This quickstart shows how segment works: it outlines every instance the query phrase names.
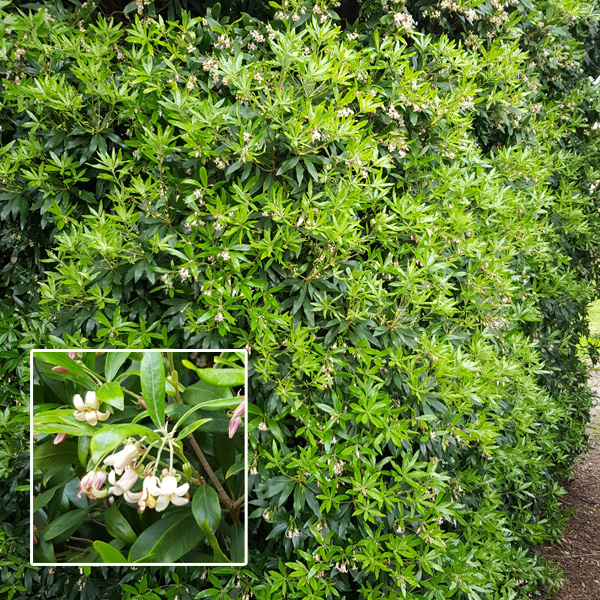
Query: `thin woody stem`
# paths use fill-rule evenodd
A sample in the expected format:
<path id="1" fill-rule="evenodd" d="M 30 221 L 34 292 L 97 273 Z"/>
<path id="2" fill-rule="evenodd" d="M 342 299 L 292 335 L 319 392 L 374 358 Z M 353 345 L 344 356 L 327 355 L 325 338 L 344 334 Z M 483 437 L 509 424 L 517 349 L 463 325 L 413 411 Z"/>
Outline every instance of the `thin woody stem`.
<path id="1" fill-rule="evenodd" d="M 243 496 L 239 498 L 233 503 L 233 509 L 237 508 L 242 505 L 245 499 L 245 497 Z"/>
<path id="2" fill-rule="evenodd" d="M 195 453 L 216 489 L 221 500 L 228 510 L 234 509 L 234 503 L 222 486 L 205 457 L 201 449 L 198 445 L 192 434 L 186 436 L 191 445 Z"/>

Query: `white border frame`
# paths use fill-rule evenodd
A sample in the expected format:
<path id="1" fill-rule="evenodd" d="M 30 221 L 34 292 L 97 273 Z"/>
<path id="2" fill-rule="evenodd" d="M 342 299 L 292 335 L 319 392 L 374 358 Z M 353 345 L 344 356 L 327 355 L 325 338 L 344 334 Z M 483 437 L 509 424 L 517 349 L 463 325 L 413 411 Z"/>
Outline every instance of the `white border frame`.
<path id="1" fill-rule="evenodd" d="M 85 566 L 96 567 L 116 566 L 121 567 L 144 567 L 153 566 L 157 567 L 166 566 L 207 567 L 207 568 L 223 566 L 230 567 L 242 567 L 247 566 L 249 557 L 248 536 L 248 420 L 248 405 L 249 401 L 248 392 L 248 353 L 246 349 L 106 349 L 102 348 L 92 349 L 55 349 L 38 348 L 30 350 L 30 460 L 30 535 L 29 539 L 30 549 L 30 562 L 31 566 L 52 567 L 67 567 L 80 568 Z M 33 498 L 34 494 L 33 483 L 33 376 L 33 360 L 35 352 L 59 352 L 66 353 L 70 351 L 81 353 L 86 352 L 179 352 L 219 353 L 228 352 L 244 353 L 246 412 L 244 424 L 245 447 L 244 445 L 245 463 L 244 493 L 246 500 L 244 514 L 245 540 L 244 563 L 102 563 L 83 563 L 79 565 L 68 563 L 35 563 L 33 559 Z"/>

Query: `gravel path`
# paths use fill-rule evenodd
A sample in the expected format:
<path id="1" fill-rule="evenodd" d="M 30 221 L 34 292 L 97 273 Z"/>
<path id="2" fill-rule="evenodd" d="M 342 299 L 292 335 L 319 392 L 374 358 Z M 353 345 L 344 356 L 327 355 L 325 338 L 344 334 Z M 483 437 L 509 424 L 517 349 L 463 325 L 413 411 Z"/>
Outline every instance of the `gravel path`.
<path id="1" fill-rule="evenodd" d="M 592 416 L 589 428 L 591 445 L 595 446 L 576 463 L 572 477 L 564 484 L 567 492 L 563 500 L 564 504 L 575 509 L 575 516 L 569 521 L 566 533 L 561 545 L 557 545 L 543 549 L 543 553 L 550 563 L 555 563 L 563 573 L 565 583 L 553 600 L 600 600 L 600 401 L 598 398 L 592 412 Z M 600 367 L 592 373 L 589 385 L 600 397 Z"/>

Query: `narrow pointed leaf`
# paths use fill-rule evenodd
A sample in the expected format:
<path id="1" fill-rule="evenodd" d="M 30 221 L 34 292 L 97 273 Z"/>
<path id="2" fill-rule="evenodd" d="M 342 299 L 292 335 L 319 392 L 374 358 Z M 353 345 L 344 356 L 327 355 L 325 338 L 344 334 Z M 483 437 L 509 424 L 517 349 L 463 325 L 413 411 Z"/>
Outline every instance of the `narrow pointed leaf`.
<path id="1" fill-rule="evenodd" d="M 164 425 L 165 415 L 165 369 L 162 354 L 159 352 L 144 352 L 140 368 L 140 374 L 142 393 L 150 416 L 155 425 L 160 428 Z"/>

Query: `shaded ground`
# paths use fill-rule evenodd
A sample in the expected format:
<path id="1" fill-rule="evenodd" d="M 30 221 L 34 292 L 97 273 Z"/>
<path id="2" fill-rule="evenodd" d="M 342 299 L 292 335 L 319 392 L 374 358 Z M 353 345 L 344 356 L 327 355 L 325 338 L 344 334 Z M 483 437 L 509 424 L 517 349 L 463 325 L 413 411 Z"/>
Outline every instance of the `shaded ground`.
<path id="1" fill-rule="evenodd" d="M 556 563 L 557 568 L 562 571 L 565 583 L 554 598 L 558 600 L 600 600 L 600 401 L 599 400 L 593 410 L 590 426 L 590 440 L 594 448 L 579 460 L 574 469 L 573 476 L 564 484 L 567 492 L 563 500 L 564 504 L 575 509 L 575 516 L 569 521 L 566 533 L 561 545 L 557 545 L 543 549 L 543 553 L 549 562 Z M 590 387 L 600 396 L 600 368 L 591 373 Z"/>

